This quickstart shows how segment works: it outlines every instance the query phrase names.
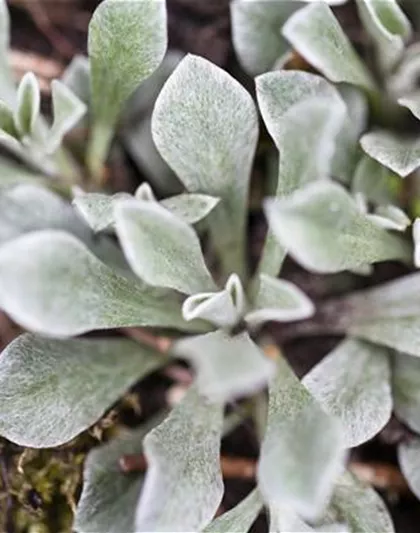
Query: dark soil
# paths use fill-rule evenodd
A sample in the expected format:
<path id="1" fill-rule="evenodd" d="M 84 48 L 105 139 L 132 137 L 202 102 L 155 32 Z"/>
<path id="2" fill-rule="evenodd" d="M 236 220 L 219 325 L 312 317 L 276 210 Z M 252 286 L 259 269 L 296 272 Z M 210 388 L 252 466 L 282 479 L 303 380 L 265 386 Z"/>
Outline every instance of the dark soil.
<path id="1" fill-rule="evenodd" d="M 36 53 L 65 65 L 75 53 L 86 53 L 87 27 L 91 12 L 99 2 L 95 0 L 10 0 L 12 16 L 12 47 L 17 50 Z M 230 37 L 229 0 L 167 0 L 169 15 L 169 34 L 171 47 L 201 55 L 232 72 L 238 73 L 238 66 L 233 53 Z M 398 265 L 391 264 L 381 265 L 370 279 L 353 277 L 350 281 L 343 278 L 311 276 L 289 261 L 285 269 L 286 276 L 302 287 L 318 302 L 328 293 L 377 283 L 404 273 Z M 134 425 L 155 413 L 167 404 L 167 392 L 175 381 L 157 372 L 133 389 L 133 394 L 139 398 L 143 413 L 140 419 L 133 407 L 123 402 L 116 406 L 118 424 Z M 336 345 L 339 339 L 331 337 L 297 339 L 283 345 L 284 352 L 299 376 L 303 375 Z M 393 425 L 373 440 L 353 452 L 354 457 L 363 462 L 379 461 L 396 466 L 395 443 L 404 436 L 404 429 L 393 420 Z M 410 493 L 398 494 L 390 488 L 382 493 L 393 515 L 398 533 L 416 533 L 420 520 L 420 504 Z M 223 440 L 222 451 L 226 456 L 258 458 L 255 427 L 248 421 Z M 16 529 L 12 519 L 18 507 L 32 508 L 34 516 L 45 503 L 25 479 L 25 498 L 10 495 L 3 509 L 6 516 L 0 516 L 0 530 L 10 533 L 24 530 Z M 0 444 L 0 487 L 6 488 L 14 483 L 13 475 L 20 476 L 13 467 L 23 450 L 2 440 Z M 131 189 L 143 179 L 133 171 L 128 160 L 123 159 L 114 172 L 112 183 L 116 190 Z M 239 480 L 226 480 L 226 492 L 223 503 L 225 511 L 234 505 L 252 489 L 252 481 Z M 339 16 L 357 47 L 364 39 L 352 5 L 339 9 Z M 249 227 L 251 247 L 251 264 L 258 252 L 265 230 L 263 218 L 257 213 L 251 217 Z M 0 349 L 8 344 L 20 331 L 4 314 L 0 313 Z M 281 327 L 271 324 L 267 331 L 280 342 L 283 338 Z M 266 531 L 266 520 L 262 515 L 254 526 L 254 533 Z M 89 434 L 77 451 L 82 452 L 96 441 Z M 55 452 L 66 463 L 66 452 L 62 450 Z M 69 502 L 61 500 L 56 505 L 67 507 Z M 74 492 L 76 499 L 81 486 Z M 79 478 L 75 474 L 76 486 Z"/>

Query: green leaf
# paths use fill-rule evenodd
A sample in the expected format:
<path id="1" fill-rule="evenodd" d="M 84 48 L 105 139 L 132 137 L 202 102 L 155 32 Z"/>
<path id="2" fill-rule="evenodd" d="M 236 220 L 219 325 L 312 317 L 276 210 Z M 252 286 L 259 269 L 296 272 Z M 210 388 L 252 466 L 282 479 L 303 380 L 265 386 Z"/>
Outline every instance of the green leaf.
<path id="1" fill-rule="evenodd" d="M 115 225 L 114 214 L 114 206 L 122 199 L 129 199 L 133 197 L 127 193 L 121 192 L 113 195 L 109 195 L 101 193 L 87 193 L 79 194 L 73 199 L 73 203 L 94 232 L 98 232 L 111 229 Z"/>
<path id="2" fill-rule="evenodd" d="M 216 287 L 205 264 L 198 237 L 191 227 L 155 202 L 135 200 L 120 201 L 115 207 L 116 229 L 120 242 L 128 261 L 135 273 L 149 285 L 171 288 L 187 294 L 192 294 L 203 291 L 213 291 Z"/>
<path id="3" fill-rule="evenodd" d="M 333 490 L 333 485 L 343 466 L 345 455 L 342 429 L 337 419 L 326 414 L 307 390 L 299 381 L 285 360 L 281 359 L 278 366 L 278 370 L 270 388 L 269 407 L 266 434 L 262 443 L 258 474 L 258 483 L 265 500 L 271 506 L 286 505 L 306 519 L 317 519 L 326 506 Z"/>
<path id="4" fill-rule="evenodd" d="M 264 206 L 271 230 L 279 241 L 288 251 L 295 260 L 311 271 L 326 273 L 354 269 L 367 264 L 390 259 L 399 259 L 410 263 L 411 253 L 409 245 L 400 237 L 389 233 L 372 222 L 359 210 L 355 201 L 340 185 L 328 182 L 319 182 L 309 185 L 283 200 L 269 199 Z"/>
<path id="5" fill-rule="evenodd" d="M 389 512 L 386 506 L 378 494 L 368 485 L 361 482 L 347 472 L 339 480 L 335 487 L 330 507 L 328 513 L 330 520 L 343 522 L 347 524 L 351 533 L 370 533 L 374 532 L 389 533 L 395 532 Z M 319 531 L 323 532 L 322 527 Z"/>
<path id="6" fill-rule="evenodd" d="M 280 152 L 280 160 L 277 196 L 289 194 L 306 183 L 329 177 L 335 146 L 335 140 L 343 124 L 346 108 L 337 90 L 323 78 L 306 72 L 290 71 L 266 73 L 256 79 L 257 100 L 266 126 Z"/>
<path id="7" fill-rule="evenodd" d="M 256 488 L 245 498 L 233 508 L 218 517 L 208 526 L 204 529 L 203 533 L 247 533 L 263 508 L 263 504 L 260 493 Z"/>
<path id="8" fill-rule="evenodd" d="M 330 524 L 321 526 L 320 528 L 311 526 L 302 519 L 289 507 L 284 506 L 272 507 L 270 509 L 270 533 L 281 533 L 285 532 L 290 533 L 350 533 L 346 525 L 340 524 Z"/>
<path id="9" fill-rule="evenodd" d="M 91 72 L 91 96 L 93 119 L 93 128 L 88 157 L 89 166 L 94 175 L 100 171 L 113 134 L 114 127 L 124 104 L 128 98 L 139 85 L 156 70 L 163 58 L 167 46 L 166 9 L 164 0 L 134 0 L 130 1 L 106 0 L 98 6 L 90 22 L 88 44 Z"/>
<path id="10" fill-rule="evenodd" d="M 417 295 L 420 288 L 420 274 L 416 273 L 368 290 L 357 292 L 343 299 L 342 303 L 346 308 L 346 314 L 343 325 L 349 334 L 416 356 L 420 356 L 420 346 L 419 342 L 420 328 L 420 309 Z"/>
<path id="11" fill-rule="evenodd" d="M 256 325 L 267 321 L 274 320 L 284 322 L 299 320 L 307 318 L 313 315 L 315 311 L 314 305 L 311 301 L 297 286 L 290 282 L 285 280 L 274 278 L 262 273 L 259 277 L 257 294 L 252 301 L 252 309 L 246 314 L 245 318 L 246 322 L 252 325 Z"/>
<path id="12" fill-rule="evenodd" d="M 176 216 L 180 218 L 185 222 L 189 224 L 193 224 L 203 219 L 216 207 L 220 200 L 220 198 L 204 194 L 181 194 L 162 200 L 161 205 L 170 211 Z"/>
<path id="13" fill-rule="evenodd" d="M 408 19 L 395 0 L 357 0 L 358 12 L 365 30 L 370 36 L 376 48 L 378 60 L 382 69 L 386 72 L 391 70 L 396 64 L 403 54 L 404 50 L 404 42 L 411 36 L 411 26 Z"/>
<path id="14" fill-rule="evenodd" d="M 351 188 L 353 193 L 360 193 L 370 202 L 374 204 L 382 204 L 397 203 L 396 195 L 393 185 L 396 182 L 398 186 L 401 182 L 400 178 L 393 173 L 374 159 L 365 154 L 363 154 L 355 170 Z"/>
<path id="15" fill-rule="evenodd" d="M 85 114 L 87 109 L 85 104 L 63 83 L 57 80 L 53 80 L 51 84 L 52 100 L 54 119 L 51 129 L 48 134 L 48 149 L 49 153 L 53 153 L 60 145 L 64 137 L 82 118 Z"/>
<path id="16" fill-rule="evenodd" d="M 29 182 L 33 184 L 41 182 L 45 180 L 45 177 L 38 173 L 14 162 L 9 158 L 0 156 L 0 193 L 3 194 L 6 189 L 12 186 Z"/>
<path id="17" fill-rule="evenodd" d="M 420 119 L 420 91 L 415 92 L 405 96 L 398 99 L 398 103 L 402 106 L 408 108 L 414 116 L 418 119 Z"/>
<path id="18" fill-rule="evenodd" d="M 393 388 L 394 410 L 399 419 L 400 419 L 416 432 L 420 432 L 420 390 L 419 386 L 420 378 L 420 360 L 416 357 L 411 356 L 403 353 L 395 353 L 393 361 Z"/>
<path id="19" fill-rule="evenodd" d="M 6 0 L 0 0 L 0 99 L 6 102 L 8 105 L 13 106 L 16 100 L 16 90 L 12 71 L 9 64 L 10 29 L 10 18 Z"/>
<path id="20" fill-rule="evenodd" d="M 324 2 L 316 2 L 301 9 L 289 18 L 283 28 L 282 34 L 301 55 L 312 65 L 330 80 L 334 82 L 345 82 L 353 85 L 357 85 L 369 91 L 375 88 L 375 84 L 368 70 L 357 55 L 348 38 L 339 24 L 330 7 Z"/>
<path id="21" fill-rule="evenodd" d="M 361 139 L 361 145 L 364 151 L 371 157 L 383 165 L 389 168 L 400 176 L 405 178 L 420 166 L 420 143 L 419 139 L 402 137 L 389 132 L 380 130 L 365 134 Z"/>
<path id="22" fill-rule="evenodd" d="M 33 73 L 27 73 L 22 79 L 18 87 L 16 109 L 14 113 L 14 123 L 16 129 L 22 137 L 33 134 L 36 123 L 40 115 L 40 90 L 37 78 Z"/>
<path id="23" fill-rule="evenodd" d="M 118 461 L 125 455 L 132 455 L 141 454 L 143 450 L 143 438 L 157 422 L 154 418 L 151 422 L 133 431 L 127 431 L 112 440 L 108 443 L 90 452 L 85 464 L 83 480 L 83 490 L 77 508 L 73 528 L 79 533 L 97 532 L 106 533 L 118 533 L 134 531 L 135 509 L 144 478 L 144 474 L 127 474 L 122 472 Z"/>
<path id="24" fill-rule="evenodd" d="M 401 469 L 406 480 L 410 488 L 415 495 L 420 499 L 420 438 L 417 437 L 410 440 L 409 442 L 400 444 L 398 448 L 398 457 Z"/>
<path id="25" fill-rule="evenodd" d="M 389 354 L 387 349 L 349 338 L 341 343 L 305 376 L 303 383 L 317 400 L 326 412 L 340 419 L 344 431 L 346 447 L 355 447 L 374 437 L 385 425 L 391 417 L 392 407 Z"/>
<path id="26" fill-rule="evenodd" d="M 355 86 L 345 86 L 340 87 L 340 95 L 343 99 L 346 105 L 347 111 L 343 126 L 336 139 L 335 153 L 331 165 L 331 175 L 343 182 L 348 183 L 351 181 L 359 159 L 361 150 L 359 144 L 359 139 L 361 135 L 366 129 L 368 116 L 368 106 L 366 96 Z"/>
<path id="27" fill-rule="evenodd" d="M 130 340 L 113 338 L 97 339 L 52 340 L 25 334 L 14 341 L 4 350 L 0 359 L 0 434 L 23 447 L 53 447 L 67 442 L 95 423 L 112 404 L 135 382 L 161 366 L 166 360 L 161 355 Z"/>
<path id="28" fill-rule="evenodd" d="M 144 440 L 144 451 L 149 466 L 137 510 L 136 519 L 136 531 L 155 532 L 169 531 L 174 532 L 199 531 L 211 521 L 220 503 L 223 493 L 223 485 L 219 459 L 224 407 L 220 404 L 210 404 L 198 395 L 193 387 L 173 410 L 165 421 L 147 435 Z"/>
<path id="29" fill-rule="evenodd" d="M 253 75 L 261 74 L 271 69 L 279 58 L 288 51 L 289 47 L 281 34 L 280 29 L 291 14 L 304 4 L 295 0 L 286 0 L 282 1 L 274 0 L 269 1 L 251 0 L 235 0 L 231 3 L 232 35 L 234 47 L 239 60 L 244 70 Z"/>
<path id="30" fill-rule="evenodd" d="M 241 282 L 239 278 L 236 274 L 232 274 L 228 279 L 223 290 L 216 292 L 199 293 L 191 296 L 184 301 L 182 311 L 184 319 L 188 321 L 198 318 L 206 320 L 219 327 L 226 328 L 231 328 L 235 326 L 243 316 L 246 304 L 244 290 Z"/>
<path id="31" fill-rule="evenodd" d="M 345 117 L 345 105 L 335 88 L 323 78 L 308 73 L 290 71 L 268 73 L 257 78 L 256 83 L 258 103 L 265 123 L 280 153 L 279 168 L 276 195 L 281 196 L 287 195 L 304 185 L 315 180 L 329 178 L 335 147 L 335 141 L 343 125 Z M 285 252 L 269 230 L 258 271 L 277 276 L 285 256 Z"/>
<path id="32" fill-rule="evenodd" d="M 204 59 L 193 55 L 184 58 L 166 83 L 155 104 L 152 122 L 153 137 L 157 147 L 163 157 L 176 173 L 189 192 L 205 193 L 222 199 L 209 218 L 212 232 L 227 274 L 235 271 L 242 277 L 244 266 L 244 245 L 246 228 L 245 219 L 250 174 L 258 136 L 258 119 L 254 103 L 249 93 L 227 73 Z"/>
<path id="33" fill-rule="evenodd" d="M 404 232 L 408 227 L 411 223 L 410 219 L 403 210 L 393 205 L 385 205 L 383 206 L 378 206 L 375 210 L 374 214 L 367 215 L 369 219 L 374 222 L 382 228 L 397 231 Z"/>
<path id="34" fill-rule="evenodd" d="M 246 332 L 233 336 L 221 330 L 206 334 L 178 340 L 173 349 L 175 355 L 190 360 L 197 372 L 197 386 L 201 394 L 207 397 L 212 401 L 228 401 L 241 396 L 253 393 L 265 386 L 268 380 L 273 374 L 275 369 L 273 363 L 269 360 L 252 340 Z"/>
<path id="35" fill-rule="evenodd" d="M 16 321 L 28 329 L 38 333 L 60 337 L 76 335 L 95 329 L 104 329 L 133 326 L 146 326 L 178 327 L 182 329 L 194 329 L 194 325 L 189 325 L 184 322 L 181 315 L 180 304 L 172 295 L 159 293 L 116 273 L 92 255 L 82 243 L 72 236 L 61 231 L 45 230 L 24 235 L 0 247 L 0 306 Z"/>
<path id="36" fill-rule="evenodd" d="M 16 130 L 14 120 L 14 114 L 12 110 L 5 102 L 0 100 L 0 128 L 3 134 L 7 134 L 15 138 L 19 137 L 18 136 L 18 132 Z"/>
<path id="37" fill-rule="evenodd" d="M 90 102 L 90 70 L 89 59 L 83 55 L 76 55 L 65 70 L 61 79 L 62 83 L 66 85 L 73 94 L 77 96 L 79 100 L 88 106 Z"/>

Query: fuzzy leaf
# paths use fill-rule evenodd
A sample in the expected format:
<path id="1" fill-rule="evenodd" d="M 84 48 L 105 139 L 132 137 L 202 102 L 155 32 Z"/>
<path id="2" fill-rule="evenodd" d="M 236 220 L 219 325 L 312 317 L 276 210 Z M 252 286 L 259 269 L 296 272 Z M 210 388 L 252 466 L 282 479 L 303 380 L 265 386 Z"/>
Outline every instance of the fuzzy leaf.
<path id="1" fill-rule="evenodd" d="M 316 272 L 337 272 L 388 259 L 398 259 L 409 262 L 411 254 L 409 247 L 402 238 L 389 233 L 372 222 L 360 212 L 354 200 L 340 185 L 327 182 L 319 182 L 309 185 L 283 200 L 268 200 L 265 205 L 265 209 L 271 229 L 281 244 L 286 248 L 293 258 L 309 270 Z"/>
<path id="2" fill-rule="evenodd" d="M 357 446 L 372 438 L 383 428 L 390 418 L 392 410 L 391 380 L 388 350 L 358 340 L 348 339 L 342 343 L 328 355 L 305 376 L 303 383 L 318 401 L 326 412 L 340 419 L 345 435 L 345 443 L 348 448 Z"/>
<path id="3" fill-rule="evenodd" d="M 134 383 L 163 364 L 165 360 L 153 351 L 127 339 L 90 339 L 52 340 L 25 334 L 14 341 L 4 350 L 0 359 L 0 404 L 2 408 L 0 418 L 0 435 L 22 446 L 33 447 L 53 447 L 67 442 L 95 423 L 112 404 Z"/>
<path id="4" fill-rule="evenodd" d="M 401 137 L 386 131 L 375 131 L 367 134 L 362 137 L 360 142 L 363 149 L 368 155 L 404 178 L 406 177 L 420 166 L 420 141 L 414 137 L 414 139 Z"/>
<path id="5" fill-rule="evenodd" d="M 420 119 L 420 91 L 415 92 L 405 96 L 398 99 L 398 103 L 402 106 L 408 108 L 414 116 L 418 119 Z"/>
<path id="6" fill-rule="evenodd" d="M 258 134 L 258 119 L 254 103 L 250 95 L 240 84 L 224 71 L 199 56 L 188 55 L 180 63 L 166 83 L 156 102 L 153 114 L 152 125 L 153 138 L 160 153 L 190 192 L 204 193 L 221 198 L 221 202 L 211 215 L 211 227 L 216 237 L 215 242 L 221 252 L 221 258 L 230 272 L 235 271 L 241 276 L 244 263 L 245 213 L 250 175 Z"/>
<path id="7" fill-rule="evenodd" d="M 319 527 L 313 527 L 308 524 L 302 519 L 289 507 L 284 506 L 274 507 L 270 508 L 270 533 L 284 533 L 282 532 L 292 533 L 350 533 L 349 529 L 344 524 L 330 524 Z"/>
<path id="8" fill-rule="evenodd" d="M 401 353 L 396 353 L 393 362 L 393 386 L 394 410 L 399 419 L 400 419 L 416 432 L 420 432 L 420 390 L 419 386 L 420 374 L 420 360 L 416 357 Z"/>
<path id="9" fill-rule="evenodd" d="M 119 202 L 115 207 L 116 230 L 126 257 L 135 273 L 149 285 L 171 288 L 187 294 L 192 294 L 202 291 L 212 291 L 216 287 L 204 262 L 198 237 L 191 227 L 155 202 L 134 200 Z"/>
<path id="10" fill-rule="evenodd" d="M 134 281 L 117 274 L 92 255 L 82 243 L 72 236 L 61 231 L 45 230 L 24 235 L 0 247 L 0 306 L 17 322 L 29 329 L 38 333 L 60 337 L 76 335 L 92 330 L 144 325 L 192 329 L 182 319 L 180 305 L 177 300 L 166 294 L 158 293 Z"/>
<path id="11" fill-rule="evenodd" d="M 90 22 L 88 44 L 91 72 L 91 99 L 94 124 L 91 142 L 90 164 L 92 170 L 97 171 L 96 165 L 103 162 L 113 133 L 113 129 L 124 104 L 128 98 L 139 85 L 156 70 L 163 58 L 167 46 L 166 9 L 164 0 L 135 0 L 129 1 L 105 0 L 96 9 Z"/>
<path id="12" fill-rule="evenodd" d="M 236 274 L 232 274 L 228 279 L 223 290 L 217 292 L 199 293 L 191 296 L 184 301 L 182 311 L 184 319 L 188 321 L 198 318 L 206 320 L 219 327 L 231 328 L 237 324 L 242 317 L 245 309 L 245 296 L 243 287 L 239 278 Z"/>
<path id="13" fill-rule="evenodd" d="M 370 533 L 374 532 L 389 533 L 394 533 L 394 529 L 391 517 L 386 506 L 376 491 L 368 485 L 361 482 L 351 475 L 347 473 L 340 477 L 338 482 L 335 487 L 330 507 L 328 513 L 330 520 L 343 522 L 347 524 L 351 533 Z M 323 532 L 322 527 L 319 531 Z"/>
<path id="14" fill-rule="evenodd" d="M 0 156 L 0 193 L 4 194 L 5 189 L 20 184 L 31 182 L 34 184 L 44 181 L 45 177 L 38 173 L 14 162 L 9 158 Z"/>
<path id="15" fill-rule="evenodd" d="M 73 200 L 73 203 L 94 232 L 98 232 L 111 229 L 114 225 L 114 206 L 122 199 L 128 199 L 133 198 L 127 193 L 122 192 L 111 195 L 100 193 L 90 193 L 77 195 Z"/>
<path id="16" fill-rule="evenodd" d="M 235 336 L 231 336 L 221 330 L 206 334 L 179 340 L 175 345 L 174 352 L 177 356 L 188 359 L 195 367 L 197 374 L 197 386 L 201 394 L 207 397 L 212 401 L 228 401 L 241 396 L 253 393 L 265 386 L 268 380 L 274 373 L 274 365 L 262 352 L 250 338 L 248 333 L 244 332 Z"/>
<path id="17" fill-rule="evenodd" d="M 374 204 L 383 204 L 396 203 L 396 197 L 394 183 L 401 184 L 400 178 L 391 172 L 391 171 L 374 159 L 364 154 L 357 165 L 355 171 L 352 184 L 352 193 L 360 193 L 370 202 Z"/>
<path id="18" fill-rule="evenodd" d="M 349 334 L 416 356 L 420 356 L 420 320 L 419 315 L 420 309 L 417 295 L 420 288 L 420 274 L 416 273 L 368 290 L 357 292 L 344 299 L 342 304 L 346 306 L 346 316 L 344 320 L 344 327 Z"/>
<path id="19" fill-rule="evenodd" d="M 276 0 L 267 1 L 253 0 L 235 0 L 231 3 L 232 37 L 235 50 L 242 67 L 251 75 L 261 74 L 271 69 L 279 58 L 286 53 L 289 47 L 281 34 L 280 29 L 291 14 L 304 4 L 293 0 L 280 1 Z"/>
<path id="20" fill-rule="evenodd" d="M 134 431 L 125 432 L 104 445 L 90 452 L 85 464 L 83 480 L 83 490 L 77 508 L 73 527 L 79 533 L 99 532 L 104 533 L 118 533 L 134 531 L 135 509 L 144 478 L 144 474 L 129 474 L 123 473 L 119 465 L 119 461 L 123 455 L 141 454 L 143 450 L 143 438 L 153 427 L 157 421 L 153 419 L 152 423 L 147 424 Z"/>
<path id="21" fill-rule="evenodd" d="M 261 510 L 262 510 L 263 504 L 261 496 L 256 488 L 236 506 L 215 519 L 210 525 L 205 528 L 203 533 L 247 533 L 256 519 Z"/>
<path id="22" fill-rule="evenodd" d="M 258 292 L 253 300 L 252 309 L 244 318 L 248 323 L 253 325 L 272 320 L 283 322 L 299 320 L 312 316 L 315 311 L 314 305 L 306 295 L 295 285 L 288 281 L 274 278 L 265 274 L 261 274 L 259 278 Z"/>
<path id="23" fill-rule="evenodd" d="M 40 90 L 38 81 L 33 73 L 27 73 L 20 82 L 17 94 L 17 106 L 14 115 L 14 119 L 15 127 L 21 136 L 31 135 L 34 131 L 35 125 L 40 115 Z"/>
<path id="24" fill-rule="evenodd" d="M 340 95 L 343 99 L 346 105 L 347 111 L 343 125 L 336 139 L 336 143 L 334 155 L 331 165 L 331 175 L 345 183 L 349 183 L 351 181 L 359 159 L 361 150 L 359 144 L 359 138 L 366 128 L 368 116 L 368 106 L 366 97 L 361 90 L 353 86 L 346 86 L 340 87 Z"/>
<path id="25" fill-rule="evenodd" d="M 368 215 L 369 219 L 374 222 L 382 228 L 397 231 L 404 232 L 411 223 L 410 219 L 403 210 L 393 205 L 387 205 L 383 206 L 378 206 L 375 210 L 374 214 Z"/>
<path id="26" fill-rule="evenodd" d="M 210 404 L 197 394 L 193 387 L 173 410 L 165 421 L 149 433 L 144 440 L 144 451 L 149 466 L 146 476 L 136 515 L 136 532 L 161 532 L 166 531 L 175 532 L 198 531 L 208 525 L 217 510 L 223 495 L 223 485 L 219 459 L 224 407 L 220 404 Z"/>
<path id="27" fill-rule="evenodd" d="M 415 495 L 420 499 L 420 438 L 417 437 L 410 440 L 409 442 L 400 444 L 398 448 L 398 456 L 401 469 L 406 480 L 410 488 Z"/>
<path id="28" fill-rule="evenodd" d="M 333 82 L 344 82 L 362 87 L 368 90 L 373 89 L 375 85 L 370 73 L 357 55 L 348 38 L 339 24 L 330 7 L 324 2 L 316 2 L 301 9 L 289 18 L 283 28 L 282 34 L 300 54 L 313 66 Z"/>
<path id="29" fill-rule="evenodd" d="M 332 493 L 333 485 L 343 466 L 345 456 L 341 425 L 336 419 L 326 414 L 307 390 L 299 381 L 284 359 L 280 359 L 278 370 L 270 388 L 269 407 L 266 434 L 262 443 L 258 474 L 259 487 L 267 503 L 271 506 L 286 505 L 307 519 L 317 519 L 324 509 Z"/>
<path id="30" fill-rule="evenodd" d="M 410 37 L 411 33 L 411 26 L 408 19 L 395 0 L 357 0 L 358 12 L 365 30 L 370 36 L 376 48 L 380 65 L 384 71 L 390 71 L 395 65 L 401 57 L 404 51 L 404 41 Z"/>
<path id="31" fill-rule="evenodd" d="M 90 70 L 89 59 L 82 55 L 76 55 L 65 70 L 61 79 L 62 83 L 66 85 L 73 94 L 77 96 L 79 100 L 88 106 L 90 101 Z"/>
<path id="32" fill-rule="evenodd" d="M 216 206 L 219 202 L 220 199 L 213 196 L 202 194 L 181 194 L 162 200 L 161 205 L 188 224 L 193 224 L 205 218 Z"/>
<path id="33" fill-rule="evenodd" d="M 10 41 L 10 18 L 6 0 L 0 0 L 0 99 L 6 102 L 8 105 L 13 106 L 16 99 L 16 90 L 13 77 L 13 74 L 9 64 L 9 58 L 8 60 Z"/>
<path id="34" fill-rule="evenodd" d="M 54 114 L 54 120 L 51 129 L 48 134 L 48 150 L 51 154 L 59 147 L 64 137 L 80 120 L 85 114 L 87 109 L 85 104 L 63 83 L 57 80 L 53 80 L 51 84 L 53 110 Z"/>
<path id="35" fill-rule="evenodd" d="M 328 177 L 334 152 L 335 140 L 343 124 L 346 108 L 336 89 L 323 78 L 306 72 L 290 71 L 266 73 L 256 79 L 256 84 L 258 103 L 266 126 L 280 152 L 280 160 L 277 196 L 288 194 L 310 181 Z"/>
<path id="36" fill-rule="evenodd" d="M 4 101 L 0 100 L 0 129 L 3 135 L 9 135 L 14 138 L 18 138 L 18 133 L 16 130 L 14 120 L 14 114 L 12 110 Z"/>

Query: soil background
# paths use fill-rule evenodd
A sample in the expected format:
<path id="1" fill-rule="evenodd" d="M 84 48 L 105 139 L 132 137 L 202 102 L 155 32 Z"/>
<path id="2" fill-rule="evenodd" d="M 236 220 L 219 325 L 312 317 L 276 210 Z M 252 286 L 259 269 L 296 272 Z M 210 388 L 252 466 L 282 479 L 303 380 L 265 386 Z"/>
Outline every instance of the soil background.
<path id="1" fill-rule="evenodd" d="M 76 53 L 86 53 L 87 29 L 91 14 L 99 2 L 95 0 L 9 0 L 12 18 L 12 50 L 17 53 L 12 63 L 15 71 L 27 69 L 25 60 L 45 73 L 45 65 L 52 61 L 52 68 L 62 69 Z M 234 55 L 230 35 L 229 0 L 167 0 L 169 16 L 169 47 L 203 56 L 234 74 L 252 87 L 252 82 L 241 72 Z M 366 466 L 376 486 L 382 485 L 381 493 L 391 510 L 395 523 L 397 533 L 417 533 L 420 527 L 420 503 L 405 487 L 401 488 L 393 476 L 398 476 L 395 444 L 406 435 L 406 429 L 395 418 L 375 439 L 352 452 L 352 459 Z M 285 353 L 298 375 L 303 375 L 336 345 L 338 338 L 320 337 L 282 343 Z M 139 397 L 142 410 L 141 420 L 147 418 L 165 405 L 168 389 L 175 383 L 172 378 L 157 373 L 144 381 L 131 392 Z M 246 422 L 223 441 L 222 452 L 226 457 L 256 459 L 258 454 L 256 434 L 251 422 Z M 309 275 L 289 261 L 285 269 L 285 275 L 303 287 L 316 302 L 323 299 L 325 288 L 325 278 Z M 132 167 L 127 157 L 112 177 L 113 189 L 118 190 L 130 190 L 144 179 Z M 245 496 L 253 486 L 253 481 L 227 478 L 223 509 L 227 510 Z M 263 239 L 265 228 L 262 216 L 257 212 L 252 215 L 249 222 L 250 242 L 250 263 L 258 255 Z M 352 3 L 336 12 L 356 46 L 364 40 Z M 354 283 L 359 286 L 376 283 L 404 274 L 396 264 L 382 264 L 370 279 L 362 278 Z M 0 312 L 0 348 L 5 347 L 19 332 L 19 328 Z M 1 482 L 6 486 L 11 482 L 7 468 L 11 457 L 18 453 L 16 447 L 3 443 L 0 464 L 2 468 Z M 121 421 L 128 425 L 137 424 L 139 419 L 131 409 L 121 409 L 119 416 Z M 270 325 L 269 332 L 279 343 L 284 340 L 281 326 Z M 7 513 L 12 516 L 16 507 L 24 504 L 12 497 L 7 503 Z M 263 516 L 258 519 L 252 531 L 260 533 L 266 530 L 266 520 Z M 11 519 L 4 522 L 5 533 L 14 533 L 15 527 Z M 34 502 L 34 511 L 38 504 L 42 506 L 42 502 Z"/>

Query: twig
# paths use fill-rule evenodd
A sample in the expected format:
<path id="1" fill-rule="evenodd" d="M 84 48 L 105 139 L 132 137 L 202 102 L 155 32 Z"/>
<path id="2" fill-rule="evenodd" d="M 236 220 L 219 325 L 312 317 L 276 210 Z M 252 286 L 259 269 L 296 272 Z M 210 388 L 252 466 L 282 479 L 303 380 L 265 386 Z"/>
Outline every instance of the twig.
<path id="1" fill-rule="evenodd" d="M 365 463 L 355 461 L 350 463 L 349 470 L 361 481 L 369 484 L 378 489 L 385 490 L 401 494 L 407 494 L 411 492 L 405 478 L 397 467 L 386 463 L 375 462 Z"/>
<path id="2" fill-rule="evenodd" d="M 13 49 L 9 51 L 8 57 L 11 68 L 17 81 L 20 81 L 27 72 L 33 72 L 36 76 L 39 82 L 41 91 L 46 94 L 50 94 L 50 83 L 53 79 L 60 78 L 65 67 L 60 63 L 35 53 L 16 50 Z"/>
<path id="3" fill-rule="evenodd" d="M 169 337 L 159 336 L 154 335 L 148 331 L 138 327 L 129 327 L 127 328 L 121 328 L 121 331 L 129 337 L 139 342 L 155 349 L 163 354 L 167 354 L 172 346 L 173 341 Z"/>

